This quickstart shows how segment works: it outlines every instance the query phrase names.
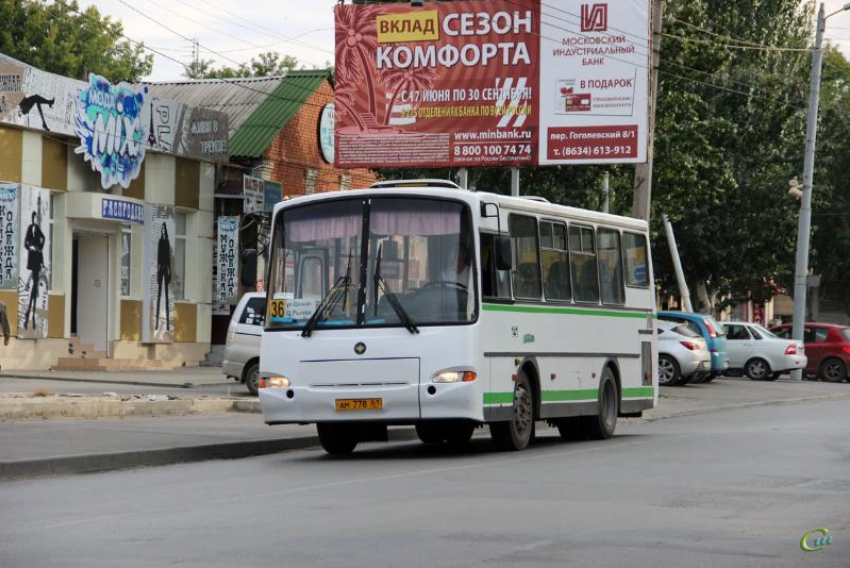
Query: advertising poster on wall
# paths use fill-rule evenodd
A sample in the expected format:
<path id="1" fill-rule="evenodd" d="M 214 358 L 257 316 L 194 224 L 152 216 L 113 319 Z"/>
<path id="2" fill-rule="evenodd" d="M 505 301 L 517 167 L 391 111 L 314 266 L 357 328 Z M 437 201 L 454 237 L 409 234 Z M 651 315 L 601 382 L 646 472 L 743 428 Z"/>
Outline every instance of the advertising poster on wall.
<path id="1" fill-rule="evenodd" d="M 174 238 L 175 232 L 174 208 L 170 206 L 145 204 L 146 217 L 145 230 L 145 263 L 143 295 L 143 315 L 142 338 L 145 343 L 171 343 L 174 337 L 174 288 L 172 271 L 175 246 Z"/>
<path id="2" fill-rule="evenodd" d="M 18 236 L 19 232 L 18 223 L 18 202 L 19 186 L 16 184 L 0 183 L 0 289 L 17 289 L 18 283 Z"/>
<path id="3" fill-rule="evenodd" d="M 18 275 L 18 338 L 41 339 L 47 337 L 48 327 L 48 292 L 50 272 L 50 190 L 23 185 L 20 193 L 19 248 L 21 252 Z"/>
<path id="4" fill-rule="evenodd" d="M 649 0 L 621 0 L 615 3 L 590 0 L 563 0 L 556 9 L 537 0 L 473 0 L 430 4 L 427 8 L 413 8 L 404 3 L 339 5 L 335 8 L 336 37 L 335 162 L 338 167 L 411 166 L 506 166 L 583 163 L 633 163 L 646 161 L 649 60 Z"/>
<path id="5" fill-rule="evenodd" d="M 249 213 L 262 212 L 265 207 L 264 179 L 247 175 L 243 175 L 243 210 L 246 214 Z"/>
<path id="6" fill-rule="evenodd" d="M 239 244 L 239 217 L 219 217 L 217 228 L 217 280 L 216 301 L 223 304 L 229 303 L 236 299 L 238 292 L 238 266 Z"/>

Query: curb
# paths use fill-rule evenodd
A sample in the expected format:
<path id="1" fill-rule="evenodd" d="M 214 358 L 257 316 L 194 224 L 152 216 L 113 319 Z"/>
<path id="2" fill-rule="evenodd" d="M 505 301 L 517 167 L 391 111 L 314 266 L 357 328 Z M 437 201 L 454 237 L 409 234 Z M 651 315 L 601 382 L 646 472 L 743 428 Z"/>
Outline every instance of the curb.
<path id="1" fill-rule="evenodd" d="M 93 379 L 72 377 L 52 376 L 38 376 L 9 373 L 0 373 L 0 379 L 7 378 L 37 380 L 42 380 L 91 383 L 161 387 L 164 388 L 173 388 L 190 389 L 214 386 L 221 386 L 239 384 L 238 382 L 230 381 L 226 381 L 211 383 L 161 383 L 157 382 L 102 379 Z"/>
<path id="2" fill-rule="evenodd" d="M 0 463 L 0 481 L 18 480 L 44 476 L 102 472 L 149 466 L 156 466 L 205 461 L 219 459 L 234 459 L 258 456 L 281 452 L 318 448 L 320 445 L 318 435 L 291 438 L 221 443 L 196 446 L 177 447 L 149 450 L 66 456 L 42 459 L 12 461 Z M 417 438 L 414 428 L 401 428 L 388 430 L 388 440 L 392 442 L 409 441 Z"/>
<path id="3" fill-rule="evenodd" d="M 97 397 L 65 398 L 56 399 L 44 398 L 22 398 L 0 399 L 0 420 L 19 420 L 65 418 L 75 418 L 86 419 L 148 417 L 201 414 L 206 415 L 232 412 L 261 413 L 258 400 L 203 398 L 193 398 L 153 401 L 141 399 L 123 401 L 125 400 Z"/>
<path id="4" fill-rule="evenodd" d="M 636 420 L 646 422 L 652 422 L 662 420 L 696 415 L 707 414 L 757 407 L 777 405 L 792 404 L 815 401 L 834 400 L 846 400 L 850 399 L 850 393 L 844 394 L 838 394 L 822 395 L 770 401 L 762 401 L 730 404 L 728 405 L 681 411 L 675 412 L 665 415 L 659 416 L 643 417 Z"/>

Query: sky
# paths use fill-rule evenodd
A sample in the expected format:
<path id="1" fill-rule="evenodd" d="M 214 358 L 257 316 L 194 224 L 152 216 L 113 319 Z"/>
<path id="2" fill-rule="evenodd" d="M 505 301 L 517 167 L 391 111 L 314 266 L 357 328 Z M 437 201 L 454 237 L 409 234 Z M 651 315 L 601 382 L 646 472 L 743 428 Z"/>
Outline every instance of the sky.
<path id="1" fill-rule="evenodd" d="M 122 21 L 127 36 L 159 51 L 164 55 L 154 54 L 154 70 L 147 80 L 164 81 L 182 78 L 185 65 L 192 61 L 192 37 L 200 44 L 199 58 L 213 60 L 219 65 L 235 66 L 249 62 L 251 58 L 265 51 L 276 51 L 296 57 L 306 67 L 324 67 L 334 59 L 333 8 L 338 0 L 80 0 L 80 6 L 96 5 L 102 14 Z M 842 12 L 827 21 L 826 37 L 850 58 L 850 12 Z M 826 0 L 827 13 L 840 9 L 847 0 Z"/>

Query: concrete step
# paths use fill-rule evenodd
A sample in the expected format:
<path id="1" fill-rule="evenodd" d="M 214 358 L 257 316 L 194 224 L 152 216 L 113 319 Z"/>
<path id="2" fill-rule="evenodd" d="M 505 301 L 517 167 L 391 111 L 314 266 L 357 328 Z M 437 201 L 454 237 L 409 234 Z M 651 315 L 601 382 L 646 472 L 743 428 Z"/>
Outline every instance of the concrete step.
<path id="1" fill-rule="evenodd" d="M 80 371 L 103 371 L 107 370 L 103 363 L 106 359 L 86 359 L 78 357 L 63 357 L 58 359 L 57 364 L 52 368 L 55 370 Z"/>

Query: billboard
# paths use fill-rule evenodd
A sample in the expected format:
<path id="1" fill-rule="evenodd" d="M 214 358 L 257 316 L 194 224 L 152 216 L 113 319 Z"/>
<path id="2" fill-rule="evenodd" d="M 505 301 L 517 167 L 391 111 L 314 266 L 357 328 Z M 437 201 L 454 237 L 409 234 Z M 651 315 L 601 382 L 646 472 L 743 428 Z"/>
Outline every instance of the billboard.
<path id="1" fill-rule="evenodd" d="M 619 0 L 615 3 L 574 0 L 562 0 L 555 9 L 536 0 L 474 0 L 431 4 L 417 9 L 406 4 L 340 5 L 335 8 L 336 29 L 335 164 L 340 167 L 411 166 L 507 166 L 588 163 L 637 163 L 646 161 L 649 59 L 649 0 Z"/>
<path id="2" fill-rule="evenodd" d="M 142 341 L 146 343 L 171 343 L 174 339 L 174 315 L 175 285 L 172 272 L 175 246 L 174 238 L 175 232 L 174 207 L 165 205 L 145 204 L 145 234 Z"/>
<path id="3" fill-rule="evenodd" d="M 0 183 L 0 289 L 18 289 L 18 236 L 19 232 L 18 223 L 18 202 L 19 188 L 18 184 Z"/>
<path id="4" fill-rule="evenodd" d="M 18 338 L 41 339 L 48 337 L 48 304 L 49 298 L 51 234 L 48 228 L 50 220 L 50 190 L 23 185 L 21 189 L 20 200 L 20 213 L 19 250 L 24 251 L 19 263 L 18 300 Z"/>

